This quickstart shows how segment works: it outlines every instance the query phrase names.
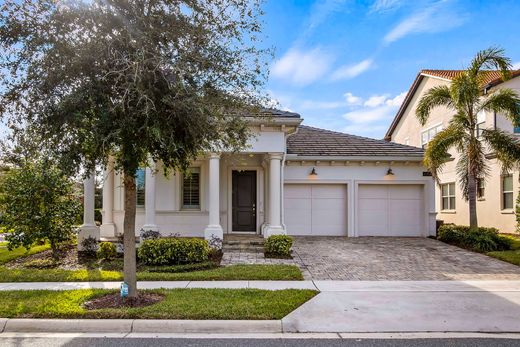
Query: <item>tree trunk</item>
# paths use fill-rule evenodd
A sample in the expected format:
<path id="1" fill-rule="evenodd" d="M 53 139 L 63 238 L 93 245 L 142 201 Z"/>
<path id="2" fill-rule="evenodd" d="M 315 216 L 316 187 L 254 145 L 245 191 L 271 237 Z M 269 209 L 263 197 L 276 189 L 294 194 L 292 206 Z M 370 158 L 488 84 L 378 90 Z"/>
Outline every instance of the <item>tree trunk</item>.
<path id="1" fill-rule="evenodd" d="M 137 296 L 136 273 L 136 258 L 135 235 L 136 198 L 136 187 L 135 178 L 133 173 L 129 175 L 125 172 L 124 177 L 124 193 L 125 198 L 124 205 L 124 229 L 123 233 L 124 239 L 124 280 L 127 284 L 129 288 L 128 297 L 132 298 Z"/>
<path id="2" fill-rule="evenodd" d="M 470 168 L 468 175 L 468 198 L 469 206 L 470 226 L 470 230 L 475 230 L 478 228 L 477 211 L 476 205 L 477 187 L 476 178 L 471 169 Z"/>

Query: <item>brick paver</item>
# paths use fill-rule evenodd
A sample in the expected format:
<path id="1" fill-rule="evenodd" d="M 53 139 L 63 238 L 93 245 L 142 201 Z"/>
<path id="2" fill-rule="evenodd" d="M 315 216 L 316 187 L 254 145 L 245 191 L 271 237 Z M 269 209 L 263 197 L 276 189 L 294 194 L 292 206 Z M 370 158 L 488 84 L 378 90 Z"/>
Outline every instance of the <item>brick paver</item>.
<path id="1" fill-rule="evenodd" d="M 271 259 L 265 259 L 262 252 L 250 253 L 236 251 L 224 253 L 223 265 L 244 263 L 249 264 L 293 264 L 299 266 L 303 273 L 305 279 L 322 280 L 363 280 L 367 281 L 384 280 L 520 280 L 520 267 L 491 258 L 484 255 L 471 252 L 435 240 L 424 238 L 371 237 L 361 238 L 329 237 L 294 237 L 293 259 L 289 260 Z"/>
<path id="2" fill-rule="evenodd" d="M 464 250 L 432 239 L 421 238 L 373 237 L 356 238 L 334 237 L 296 237 L 293 248 L 296 263 L 315 280 L 471 280 L 520 280 L 520 267 L 480 254 Z"/>

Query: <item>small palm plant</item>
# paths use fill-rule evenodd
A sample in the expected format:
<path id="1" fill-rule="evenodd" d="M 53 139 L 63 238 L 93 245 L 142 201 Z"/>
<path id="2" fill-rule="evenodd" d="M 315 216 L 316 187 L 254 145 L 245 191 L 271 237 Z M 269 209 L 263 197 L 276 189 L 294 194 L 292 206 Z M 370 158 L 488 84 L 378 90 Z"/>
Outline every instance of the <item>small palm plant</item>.
<path id="1" fill-rule="evenodd" d="M 510 134 L 498 129 L 479 129 L 477 119 L 478 112 L 493 112 L 504 115 L 508 119 L 516 126 L 520 126 L 520 101 L 518 96 L 512 89 L 502 88 L 488 94 L 485 90 L 486 79 L 491 70 L 498 70 L 504 80 L 510 78 L 511 60 L 505 56 L 503 50 L 498 48 L 490 48 L 477 53 L 468 69 L 463 71 L 453 79 L 449 86 L 444 85 L 431 88 L 420 99 L 416 112 L 416 116 L 421 124 L 425 125 L 433 109 L 443 105 L 452 115 L 449 125 L 435 136 L 429 143 L 425 152 L 424 164 L 431 172 L 434 178 L 438 181 L 438 174 L 446 163 L 449 157 L 448 150 L 455 150 L 460 154 L 456 167 L 457 176 L 461 185 L 464 199 L 469 202 L 470 228 L 474 229 L 478 228 L 476 204 L 477 192 L 477 181 L 485 178 L 489 170 L 486 157 L 487 152 L 494 153 L 506 172 L 519 164 L 520 160 L 520 146 L 517 140 Z"/>

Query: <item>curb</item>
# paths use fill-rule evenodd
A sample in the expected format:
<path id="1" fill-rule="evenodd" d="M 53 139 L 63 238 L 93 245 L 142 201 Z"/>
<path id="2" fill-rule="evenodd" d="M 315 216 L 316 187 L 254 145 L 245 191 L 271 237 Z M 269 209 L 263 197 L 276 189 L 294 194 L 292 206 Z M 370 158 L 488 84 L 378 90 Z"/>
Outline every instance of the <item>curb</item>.
<path id="1" fill-rule="evenodd" d="M 155 320 L 133 319 L 8 319 L 0 318 L 0 333 L 282 333 L 282 324 L 281 320 Z"/>

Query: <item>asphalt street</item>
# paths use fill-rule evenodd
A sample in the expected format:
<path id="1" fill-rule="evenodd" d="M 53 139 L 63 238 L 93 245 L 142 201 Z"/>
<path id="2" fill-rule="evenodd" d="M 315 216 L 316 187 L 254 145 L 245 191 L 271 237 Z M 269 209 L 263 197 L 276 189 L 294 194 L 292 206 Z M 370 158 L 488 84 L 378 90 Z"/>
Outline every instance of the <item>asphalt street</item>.
<path id="1" fill-rule="evenodd" d="M 433 347 L 441 346 L 446 347 L 520 347 L 520 340 L 510 339 L 484 338 L 425 339 L 186 339 L 142 338 L 0 338 L 0 347 L 52 347 L 56 346 L 71 347 L 142 347 L 157 347 L 162 346 L 177 347 L 326 347 Z"/>

